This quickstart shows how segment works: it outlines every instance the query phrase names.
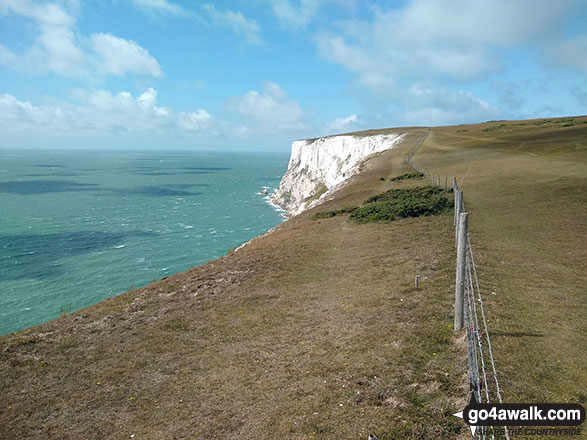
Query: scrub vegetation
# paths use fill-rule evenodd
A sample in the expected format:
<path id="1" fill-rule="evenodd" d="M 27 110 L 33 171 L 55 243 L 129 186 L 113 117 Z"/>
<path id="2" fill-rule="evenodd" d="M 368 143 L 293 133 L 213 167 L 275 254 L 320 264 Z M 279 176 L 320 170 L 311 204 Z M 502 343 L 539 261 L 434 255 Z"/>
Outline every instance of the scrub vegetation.
<path id="1" fill-rule="evenodd" d="M 453 203 L 447 198 L 448 192 L 438 187 L 429 186 L 406 189 L 391 189 L 383 193 L 369 197 L 361 207 L 349 207 L 332 211 L 321 211 L 310 216 L 310 220 L 316 220 L 335 217 L 335 216 L 349 213 L 351 219 L 359 223 L 366 223 L 384 221 L 392 221 L 398 218 L 417 217 L 441 214 L 451 212 Z"/>
<path id="2" fill-rule="evenodd" d="M 405 173 L 399 176 L 395 177 L 390 180 L 394 181 L 397 181 L 409 179 L 421 179 L 424 177 L 424 173 L 416 171 L 413 172 Z"/>

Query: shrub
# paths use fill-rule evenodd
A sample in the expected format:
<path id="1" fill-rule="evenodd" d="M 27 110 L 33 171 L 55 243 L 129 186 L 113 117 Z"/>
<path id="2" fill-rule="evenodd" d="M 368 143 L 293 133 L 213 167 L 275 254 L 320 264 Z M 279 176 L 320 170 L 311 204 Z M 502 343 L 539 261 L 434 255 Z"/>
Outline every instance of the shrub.
<path id="1" fill-rule="evenodd" d="M 384 193 L 373 196 L 365 201 L 366 205 L 353 211 L 350 218 L 360 223 L 365 223 L 377 221 L 391 221 L 397 218 L 401 218 L 425 216 L 440 214 L 451 210 L 452 203 L 446 196 L 447 192 L 438 187 L 429 186 L 407 189 L 392 189 Z"/>
<path id="2" fill-rule="evenodd" d="M 393 181 L 397 181 L 409 179 L 419 179 L 424 177 L 424 173 L 419 172 L 415 171 L 416 172 L 412 172 L 406 173 L 391 179 Z"/>
<path id="3" fill-rule="evenodd" d="M 338 215 L 341 215 L 354 212 L 354 211 L 359 208 L 354 206 L 348 206 L 350 207 L 345 207 L 338 210 L 330 211 L 324 211 L 315 213 L 311 216 L 308 218 L 311 220 L 316 220 L 330 218 L 334 217 Z"/>
<path id="4" fill-rule="evenodd" d="M 447 197 L 448 192 L 436 186 L 425 186 L 408 189 L 390 189 L 384 193 L 373 196 L 367 199 L 364 206 L 360 207 L 349 206 L 338 210 L 317 212 L 310 216 L 309 220 L 315 220 L 331 218 L 336 216 L 351 213 L 350 218 L 356 222 L 363 223 L 382 221 L 392 221 L 399 218 L 426 216 L 450 212 L 452 208 L 452 203 Z"/>
<path id="5" fill-rule="evenodd" d="M 391 221 L 395 219 L 392 204 L 388 202 L 383 202 L 381 203 L 376 203 L 361 207 L 356 210 L 351 214 L 350 218 L 360 223 L 365 223 L 381 221 Z"/>
<path id="6" fill-rule="evenodd" d="M 445 192 L 442 188 L 435 186 L 425 186 L 406 189 L 391 189 L 383 193 L 375 195 L 364 201 L 365 204 L 370 203 L 384 201 L 389 201 L 403 199 L 411 199 L 415 198 L 422 199 L 427 199 L 435 195 L 443 194 Z"/>

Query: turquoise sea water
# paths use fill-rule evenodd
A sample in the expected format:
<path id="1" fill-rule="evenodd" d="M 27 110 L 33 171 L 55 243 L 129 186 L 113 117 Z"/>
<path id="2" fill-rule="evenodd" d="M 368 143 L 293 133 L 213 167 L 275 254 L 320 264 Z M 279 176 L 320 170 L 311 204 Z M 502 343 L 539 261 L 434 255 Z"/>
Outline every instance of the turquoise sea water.
<path id="1" fill-rule="evenodd" d="M 0 151 L 0 334 L 5 334 L 58 317 L 65 310 L 77 310 L 106 298 L 211 260 L 278 224 L 283 218 L 259 192 L 263 187 L 276 188 L 287 167 L 288 156 L 284 155 L 193 153 L 28 152 Z"/>

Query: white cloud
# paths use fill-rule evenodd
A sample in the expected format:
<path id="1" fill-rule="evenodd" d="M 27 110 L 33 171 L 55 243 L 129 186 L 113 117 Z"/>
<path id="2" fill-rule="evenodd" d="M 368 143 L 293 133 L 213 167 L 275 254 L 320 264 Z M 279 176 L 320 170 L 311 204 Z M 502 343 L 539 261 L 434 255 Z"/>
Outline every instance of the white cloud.
<path id="1" fill-rule="evenodd" d="M 553 64 L 559 67 L 562 66 L 577 69 L 587 74 L 587 34 L 584 34 L 556 43 L 551 44 L 548 48 L 547 55 Z"/>
<path id="2" fill-rule="evenodd" d="M 188 15 L 187 11 L 178 4 L 167 0 L 132 0 L 133 4 L 137 7 L 146 11 L 153 12 L 160 12 L 167 13 L 173 15 L 179 16 L 184 15 Z"/>
<path id="3" fill-rule="evenodd" d="M 517 0 L 513 2 L 508 0 L 455 0 L 448 2 L 440 2 L 433 0 L 412 0 L 405 8 L 385 13 L 378 13 L 383 20 L 378 24 L 383 25 L 387 22 L 391 27 L 394 38 L 400 38 L 402 43 L 411 42 L 418 44 L 434 42 L 464 46 L 483 44 L 511 45 L 540 38 L 556 29 L 561 19 L 571 11 L 571 6 L 579 0 L 562 0 L 555 2 L 548 0 Z M 385 31 L 382 27 L 378 31 Z"/>
<path id="4" fill-rule="evenodd" d="M 352 10 L 356 9 L 358 1 L 354 0 L 266 0 L 281 26 L 289 29 L 298 30 L 306 29 L 311 23 L 318 19 L 320 10 L 326 6 L 333 5 L 338 10 Z M 331 11 L 327 17 L 327 20 L 332 21 Z"/>
<path id="5" fill-rule="evenodd" d="M 162 71 L 156 59 L 151 56 L 147 50 L 143 48 L 134 41 L 116 37 L 111 34 L 103 33 L 93 34 L 90 38 L 92 50 L 98 55 L 102 73 L 118 76 L 123 76 L 128 73 L 146 74 L 151 76 L 158 77 L 162 76 Z"/>
<path id="6" fill-rule="evenodd" d="M 176 112 L 170 108 L 157 106 L 157 91 L 150 88 L 136 98 L 126 91 L 120 92 L 114 95 L 104 90 L 89 91 L 79 90 L 74 94 L 81 103 L 77 105 L 66 103 L 47 106 L 37 106 L 27 101 L 23 102 L 10 94 L 0 95 L 0 126 L 4 132 L 15 133 L 21 132 L 29 133 L 33 130 L 40 136 L 46 135 L 63 134 L 72 135 L 91 132 L 106 134 L 116 132 L 128 132 L 141 133 L 156 132 L 174 135 L 184 132 L 205 131 L 213 122 L 212 116 L 203 109 L 198 109 L 194 112 Z"/>
<path id="7" fill-rule="evenodd" d="M 336 33 L 322 32 L 317 37 L 318 48 L 324 57 L 336 62 L 357 73 L 361 84 L 378 91 L 392 87 L 402 80 L 425 81 L 440 76 L 462 83 L 486 78 L 501 68 L 500 60 L 495 56 L 495 49 L 508 49 L 520 44 L 539 44 L 558 37 L 562 20 L 572 12 L 572 5 L 577 4 L 577 0 L 564 0 L 553 2 L 546 0 L 520 0 L 513 2 L 509 0 L 458 0 L 440 3 L 436 0 L 413 0 L 401 8 L 386 10 L 374 8 L 372 21 L 352 20 L 339 24 L 340 31 Z M 568 51 L 574 55 L 579 48 Z"/>
<path id="8" fill-rule="evenodd" d="M 55 127 L 60 127 L 68 120 L 71 115 L 69 109 L 60 108 L 56 106 L 37 107 L 28 102 L 22 102 L 18 100 L 11 94 L 2 94 L 0 97 L 0 125 L 3 131 L 15 131 L 24 130 L 32 128 Z"/>
<path id="9" fill-rule="evenodd" d="M 508 115 L 465 90 L 473 83 L 492 79 L 508 65 L 510 56 L 517 56 L 516 51 L 530 49 L 539 54 L 552 47 L 551 59 L 557 60 L 558 66 L 565 65 L 587 71 L 587 38 L 577 37 L 569 39 L 564 36 L 563 27 L 565 20 L 573 15 L 580 4 L 580 0 L 564 0 L 553 2 L 546 0 L 456 0 L 448 2 L 433 0 L 411 0 L 400 6 L 372 6 L 370 19 L 339 21 L 314 36 L 320 55 L 355 73 L 360 90 L 357 95 L 368 107 L 371 114 L 361 117 L 363 121 L 373 118 L 373 112 L 389 115 L 392 108 L 394 123 L 440 124 L 500 118 Z M 523 103 L 513 93 L 501 96 L 501 104 L 513 111 Z"/>
<path id="10" fill-rule="evenodd" d="M 31 73 L 53 72 L 62 76 L 77 78 L 86 78 L 93 77 L 97 74 L 123 76 L 129 73 L 153 76 L 162 76 L 161 69 L 157 61 L 147 51 L 134 41 L 122 39 L 110 34 L 100 33 L 93 34 L 89 37 L 84 37 L 77 32 L 75 26 L 75 18 L 69 14 L 60 6 L 54 3 L 42 4 L 25 0 L 0 0 L 0 14 L 17 14 L 34 21 L 38 32 L 34 44 L 21 53 L 15 53 L 5 46 L 0 46 L 0 62 L 14 69 Z"/>
<path id="11" fill-rule="evenodd" d="M 197 111 L 188 113 L 182 112 L 179 115 L 178 123 L 181 128 L 185 130 L 192 131 L 197 131 L 206 128 L 210 123 L 212 118 L 211 115 L 202 109 L 197 109 Z"/>
<path id="12" fill-rule="evenodd" d="M 353 131 L 357 129 L 360 122 L 358 117 L 355 113 L 346 117 L 341 118 L 337 118 L 326 125 L 326 132 L 329 134 L 335 134 Z"/>
<path id="13" fill-rule="evenodd" d="M 262 93 L 255 90 L 250 91 L 243 96 L 229 100 L 228 107 L 237 112 L 247 120 L 251 124 L 265 132 L 281 132 L 307 129 L 308 127 L 305 121 L 305 115 L 297 101 L 289 97 L 287 93 L 278 84 L 271 82 L 265 82 Z"/>
<path id="14" fill-rule="evenodd" d="M 453 90 L 424 83 L 415 83 L 405 90 L 402 100 L 405 104 L 405 108 L 398 117 L 399 121 L 403 124 L 416 125 L 446 125 L 467 122 L 478 122 L 502 118 L 504 113 L 484 100 L 477 97 L 470 92 Z"/>
<path id="15" fill-rule="evenodd" d="M 587 108 L 587 89 L 584 89 L 580 86 L 576 84 L 569 84 L 568 89 L 571 94 L 577 101 L 581 106 L 586 106 Z"/>
<path id="16" fill-rule="evenodd" d="M 320 4 L 319 0 L 299 0 L 296 4 L 289 0 L 273 0 L 271 3 L 272 10 L 274 14 L 278 19 L 281 24 L 287 27 L 295 29 L 301 29 L 306 27 L 314 17 L 318 11 Z"/>
<path id="17" fill-rule="evenodd" d="M 222 26 L 230 28 L 236 35 L 244 37 L 248 43 L 255 44 L 261 44 L 260 32 L 260 28 L 255 20 L 244 17 L 241 12 L 229 10 L 218 10 L 213 4 L 205 4 L 203 7 L 214 23 L 218 26 Z"/>

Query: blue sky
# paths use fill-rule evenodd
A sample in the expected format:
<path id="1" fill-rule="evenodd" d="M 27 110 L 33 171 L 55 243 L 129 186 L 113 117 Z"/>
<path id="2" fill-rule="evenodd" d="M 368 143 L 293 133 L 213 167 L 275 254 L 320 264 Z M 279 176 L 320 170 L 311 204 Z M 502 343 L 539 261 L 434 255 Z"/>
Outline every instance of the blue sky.
<path id="1" fill-rule="evenodd" d="M 587 3 L 583 0 L 414 0 L 392 1 L 327 0 L 241 0 L 210 2 L 158 0 L 0 0 L 0 148 L 96 148 L 119 149 L 288 151 L 292 140 L 364 129 L 420 125 L 444 125 L 492 120 L 587 114 Z"/>

